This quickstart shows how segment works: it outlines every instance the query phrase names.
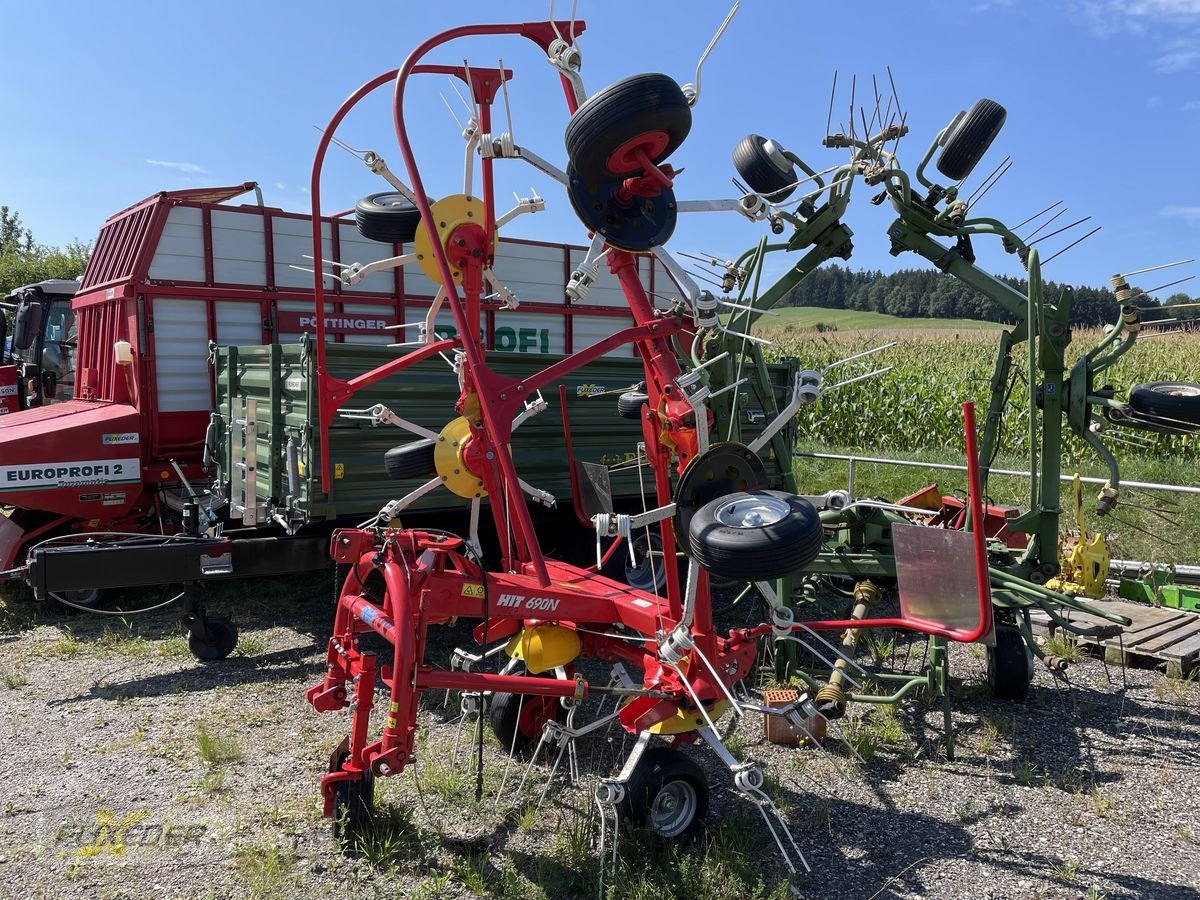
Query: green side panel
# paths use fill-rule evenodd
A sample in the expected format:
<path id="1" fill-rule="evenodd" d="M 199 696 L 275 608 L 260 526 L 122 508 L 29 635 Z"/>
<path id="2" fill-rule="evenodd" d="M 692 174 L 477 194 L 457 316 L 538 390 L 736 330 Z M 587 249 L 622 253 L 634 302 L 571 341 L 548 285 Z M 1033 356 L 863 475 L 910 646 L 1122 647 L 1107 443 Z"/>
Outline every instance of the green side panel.
<path id="1" fill-rule="evenodd" d="M 220 477 L 227 482 L 230 469 L 229 423 L 239 412 L 241 399 L 257 400 L 257 494 L 307 520 L 370 516 L 385 504 L 418 488 L 423 480 L 391 480 L 385 474 L 382 457 L 389 448 L 418 439 L 406 430 L 338 417 L 330 429 L 331 492 L 320 490 L 321 453 L 314 380 L 315 359 L 307 342 L 284 346 L 267 346 L 218 347 L 216 365 Z M 642 435 L 640 422 L 621 418 L 616 411 L 617 394 L 644 379 L 641 361 L 623 355 L 600 359 L 564 377 L 575 459 L 612 465 L 634 459 Z M 446 363 L 438 357 L 410 367 L 355 394 L 340 412 L 345 413 L 382 403 L 400 417 L 437 432 L 458 415 L 453 407 L 459 395 L 458 379 Z M 555 495 L 561 507 L 571 503 L 571 489 L 557 383 L 541 392 L 550 408 L 525 422 L 514 434 L 513 455 L 519 475 L 529 484 Z M 395 358 L 394 349 L 362 345 L 329 344 L 326 359 L 331 375 L 346 380 Z M 490 353 L 487 363 L 503 377 L 521 378 L 552 365 L 561 355 Z M 778 406 L 786 404 L 796 364 L 790 361 L 769 366 Z M 750 436 L 761 431 L 764 403 L 749 390 L 738 405 Z M 439 487 L 410 507 L 417 510 L 462 509 L 465 501 Z M 289 496 L 286 457 L 289 437 L 298 448 L 302 474 L 300 496 Z M 640 491 L 636 466 L 611 473 L 614 496 L 635 495 Z"/>

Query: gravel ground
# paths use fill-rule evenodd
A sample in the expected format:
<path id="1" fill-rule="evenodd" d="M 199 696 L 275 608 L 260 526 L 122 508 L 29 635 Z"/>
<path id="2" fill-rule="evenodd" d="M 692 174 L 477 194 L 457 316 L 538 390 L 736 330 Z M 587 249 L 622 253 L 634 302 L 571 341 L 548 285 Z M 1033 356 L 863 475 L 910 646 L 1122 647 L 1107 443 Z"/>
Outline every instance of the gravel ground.
<path id="1" fill-rule="evenodd" d="M 586 772 L 604 769 L 622 754 L 622 736 L 609 735 L 580 748 L 586 782 L 574 789 L 555 782 L 540 810 L 513 801 L 522 766 L 506 765 L 494 742 L 488 742 L 484 801 L 476 805 L 469 759 L 470 734 L 435 697 L 426 705 L 417 771 L 380 782 L 379 801 L 390 822 L 361 859 L 338 855 L 317 799 L 319 775 L 349 716 L 316 714 L 303 703 L 303 690 L 320 679 L 331 608 L 326 585 L 297 579 L 266 594 L 244 587 L 228 591 L 212 605 L 231 609 L 242 626 L 242 643 L 233 658 L 213 665 L 195 662 L 165 616 L 137 620 L 134 630 L 89 618 L 57 619 L 10 600 L 0 639 L 0 690 L 5 726 L 0 734 L 0 778 L 7 789 L 0 824 L 0 897 L 311 897 L 596 896 L 596 873 L 589 860 L 596 829 Z M 731 741 L 739 753 L 767 763 L 773 791 L 814 871 L 795 883 L 805 897 L 1200 897 L 1200 691 L 1153 670 L 1111 669 L 1087 657 L 1071 668 L 1069 685 L 1039 667 L 1029 702 L 1015 706 L 987 699 L 979 648 L 954 647 L 951 668 L 961 684 L 954 714 L 958 754 L 949 762 L 940 748 L 942 711 L 915 700 L 894 710 L 870 710 L 846 724 L 868 761 L 767 744 L 758 723 L 746 720 Z M 712 810 L 720 840 L 679 851 L 625 843 L 618 896 L 785 896 L 783 873 L 768 832 L 706 751 L 691 751 L 712 775 Z M 524 794 L 534 798 L 545 782 L 545 767 L 536 767 Z M 444 634 L 445 647 L 467 639 L 461 631 Z"/>

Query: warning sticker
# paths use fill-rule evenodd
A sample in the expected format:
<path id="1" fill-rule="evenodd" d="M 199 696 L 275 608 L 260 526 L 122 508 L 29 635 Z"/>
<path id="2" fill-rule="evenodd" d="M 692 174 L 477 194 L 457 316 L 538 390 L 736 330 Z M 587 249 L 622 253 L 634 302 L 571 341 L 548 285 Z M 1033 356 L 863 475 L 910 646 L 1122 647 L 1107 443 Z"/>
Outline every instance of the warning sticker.
<path id="1" fill-rule="evenodd" d="M 136 483 L 140 481 L 140 460 L 135 458 L 34 463 L 0 466 L 0 490 L 32 490 L 74 486 Z"/>
<path id="2" fill-rule="evenodd" d="M 480 583 L 466 583 L 462 585 L 461 595 L 467 597 L 481 598 L 485 596 L 484 585 Z"/>
<path id="3" fill-rule="evenodd" d="M 101 499 L 102 505 L 122 505 L 125 503 L 127 494 L 123 492 L 111 492 L 103 494 Z"/>

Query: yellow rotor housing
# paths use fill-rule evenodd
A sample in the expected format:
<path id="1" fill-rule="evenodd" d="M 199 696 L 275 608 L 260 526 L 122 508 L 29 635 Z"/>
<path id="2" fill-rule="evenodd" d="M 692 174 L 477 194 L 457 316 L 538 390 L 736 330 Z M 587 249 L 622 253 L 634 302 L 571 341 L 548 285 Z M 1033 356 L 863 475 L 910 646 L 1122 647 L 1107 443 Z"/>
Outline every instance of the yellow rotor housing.
<path id="1" fill-rule="evenodd" d="M 487 495 L 487 491 L 481 478 L 468 467 L 465 456 L 471 436 L 471 425 L 467 418 L 460 416 L 447 424 L 442 430 L 434 447 L 434 460 L 435 468 L 445 487 L 458 496 L 469 499 L 481 498 Z"/>
<path id="2" fill-rule="evenodd" d="M 485 214 L 484 205 L 479 198 L 463 194 L 455 194 L 443 198 L 431 205 L 431 218 L 437 232 L 439 242 L 445 248 L 450 236 L 457 227 L 468 224 L 477 224 L 483 226 Z M 418 265 L 424 274 L 437 284 L 441 285 L 442 279 L 427 227 L 419 227 L 413 245 Z M 450 267 L 454 282 L 461 283 L 463 271 L 451 261 Z M 494 233 L 492 252 L 498 245 L 498 233 Z"/>

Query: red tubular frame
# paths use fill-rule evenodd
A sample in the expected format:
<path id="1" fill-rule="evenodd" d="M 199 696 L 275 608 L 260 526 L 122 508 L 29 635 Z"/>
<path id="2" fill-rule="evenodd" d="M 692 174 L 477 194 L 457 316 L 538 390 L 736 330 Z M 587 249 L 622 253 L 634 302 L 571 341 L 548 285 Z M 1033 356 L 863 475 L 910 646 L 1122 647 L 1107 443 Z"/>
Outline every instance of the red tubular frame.
<path id="1" fill-rule="evenodd" d="M 504 389 L 509 385 L 486 368 L 478 335 L 464 308 L 436 225 L 411 146 L 403 116 L 405 85 L 418 61 L 437 46 L 461 37 L 488 35 L 517 34 L 528 37 L 547 49 L 556 29 L 548 22 L 463 26 L 429 37 L 411 53 L 396 75 L 393 113 L 398 145 L 410 178 L 423 225 L 426 229 L 466 360 L 467 385 L 464 392 L 476 387 L 480 397 L 479 422 L 473 424 L 473 435 L 485 442 L 490 435 L 496 444 L 489 450 L 491 466 L 483 479 L 491 495 L 498 486 L 506 493 L 506 504 L 490 503 L 499 534 L 508 535 L 510 527 L 516 540 L 518 554 L 524 557 L 543 587 L 550 586 L 550 580 L 508 446 L 511 417 L 508 412 L 524 399 L 516 396 L 509 400 Z M 493 236 L 494 212 L 493 197 L 485 196 L 485 246 L 489 248 Z M 481 163 L 485 188 L 491 185 L 493 159 L 485 157 Z M 567 31 L 571 40 L 587 26 L 580 21 Z M 517 521 L 509 521 L 504 505 Z M 498 410 L 497 396 L 504 402 Z M 505 563 L 511 568 L 514 560 L 508 559 Z"/>
<path id="2" fill-rule="evenodd" d="M 563 35 L 569 43 L 587 28 L 584 21 L 464 26 L 433 36 L 413 51 L 400 69 L 392 69 L 363 84 L 342 103 L 323 131 L 315 152 L 310 185 L 314 255 L 320 261 L 322 242 L 320 182 L 327 151 L 337 128 L 352 108 L 374 90 L 395 78 L 395 117 L 398 140 L 426 228 L 433 229 L 426 198 L 402 118 L 403 90 L 409 74 L 424 71 L 450 73 L 465 77 L 459 70 L 441 66 L 418 66 L 416 62 L 435 46 L 462 36 L 519 34 L 533 41 L 546 51 L 556 38 Z M 319 428 L 325 436 L 338 408 L 357 390 L 423 359 L 428 355 L 409 354 L 349 382 L 329 376 L 325 360 L 325 286 L 320 264 L 314 266 L 314 294 L 317 374 L 320 398 Z M 533 530 L 508 452 L 499 452 L 499 467 L 509 501 L 515 506 L 519 525 L 518 544 L 525 544 L 535 571 L 546 584 L 545 563 L 535 542 L 527 539 Z M 441 242 L 431 230 L 436 258 L 459 334 L 473 335 L 464 329 L 465 320 Z M 491 196 L 492 160 L 483 159 L 487 236 L 492 236 L 495 216 L 494 200 Z M 473 369 L 482 366 L 482 357 L 476 340 L 461 342 Z M 481 128 L 486 131 L 496 84 L 481 102 Z M 500 434 L 496 414 L 486 409 L 481 411 L 483 422 L 492 434 Z M 321 466 L 323 490 L 330 490 L 331 472 L 328 454 L 323 455 Z M 576 104 L 567 80 L 562 78 L 568 106 L 573 114 Z M 480 85 L 471 83 L 473 93 Z"/>

